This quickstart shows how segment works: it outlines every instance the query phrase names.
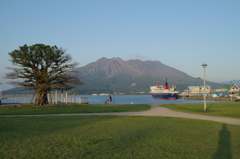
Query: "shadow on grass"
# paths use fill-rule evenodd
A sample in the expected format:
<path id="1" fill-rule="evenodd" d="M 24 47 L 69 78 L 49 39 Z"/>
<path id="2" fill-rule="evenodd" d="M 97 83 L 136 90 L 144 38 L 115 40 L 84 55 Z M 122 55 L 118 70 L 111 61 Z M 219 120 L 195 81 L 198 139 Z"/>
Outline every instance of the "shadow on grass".
<path id="1" fill-rule="evenodd" d="M 218 147 L 216 152 L 213 158 L 214 159 L 232 159 L 231 146 L 231 142 L 230 138 L 231 136 L 231 132 L 227 130 L 227 127 L 224 123 L 222 126 L 222 130 L 219 131 L 219 136 Z"/>
<path id="2" fill-rule="evenodd" d="M 206 112 L 209 108 L 210 110 L 210 106 L 211 108 L 214 104 L 213 102 L 211 105 L 206 108 Z"/>

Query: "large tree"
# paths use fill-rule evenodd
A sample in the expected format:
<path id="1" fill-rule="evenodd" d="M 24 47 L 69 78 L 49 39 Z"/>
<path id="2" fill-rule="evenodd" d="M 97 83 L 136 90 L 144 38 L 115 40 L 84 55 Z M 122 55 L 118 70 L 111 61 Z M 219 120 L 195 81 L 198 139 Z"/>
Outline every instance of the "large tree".
<path id="1" fill-rule="evenodd" d="M 27 45 L 20 46 L 18 50 L 15 50 L 9 53 L 11 58 L 10 60 L 15 67 L 6 67 L 12 71 L 6 74 L 6 78 L 11 79 L 16 79 L 9 82 L 9 84 L 16 86 L 21 86 L 29 90 L 35 90 L 36 97 L 34 104 L 38 106 L 44 105 L 48 103 L 47 96 L 47 92 L 48 94 L 51 90 L 58 89 L 70 89 L 77 85 L 83 85 L 84 83 L 79 78 L 79 68 L 77 68 L 78 62 L 72 62 L 71 54 L 67 54 L 65 50 L 56 46 L 52 46 L 41 44 L 37 44 L 30 46 Z"/>

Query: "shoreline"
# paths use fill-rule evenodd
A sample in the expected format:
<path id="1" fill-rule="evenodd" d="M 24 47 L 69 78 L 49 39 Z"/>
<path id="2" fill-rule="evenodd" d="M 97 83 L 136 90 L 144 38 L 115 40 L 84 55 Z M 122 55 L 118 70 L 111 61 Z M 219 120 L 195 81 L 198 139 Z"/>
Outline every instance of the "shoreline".
<path id="1" fill-rule="evenodd" d="M 2 95 L 2 98 L 9 97 L 31 97 L 34 95 Z M 52 97 L 55 97 L 56 95 L 55 94 L 51 94 Z M 70 96 L 79 96 L 77 95 L 67 95 Z M 61 96 L 61 94 L 59 94 L 56 96 Z"/>
<path id="2" fill-rule="evenodd" d="M 217 101 L 231 101 L 231 98 L 229 97 L 206 97 L 206 100 Z M 197 100 L 204 100 L 204 97 L 180 97 L 177 99 L 182 99 Z M 238 98 L 234 98 L 233 96 L 232 100 L 233 102 Z"/>

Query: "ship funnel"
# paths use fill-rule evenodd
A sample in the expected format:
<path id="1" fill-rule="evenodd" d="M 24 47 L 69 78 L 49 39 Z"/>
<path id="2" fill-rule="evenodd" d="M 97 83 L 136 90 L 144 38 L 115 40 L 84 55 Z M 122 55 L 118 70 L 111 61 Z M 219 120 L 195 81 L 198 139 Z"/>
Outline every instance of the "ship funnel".
<path id="1" fill-rule="evenodd" d="M 168 82 L 167 84 L 167 79 L 166 77 L 165 89 L 169 89 Z"/>

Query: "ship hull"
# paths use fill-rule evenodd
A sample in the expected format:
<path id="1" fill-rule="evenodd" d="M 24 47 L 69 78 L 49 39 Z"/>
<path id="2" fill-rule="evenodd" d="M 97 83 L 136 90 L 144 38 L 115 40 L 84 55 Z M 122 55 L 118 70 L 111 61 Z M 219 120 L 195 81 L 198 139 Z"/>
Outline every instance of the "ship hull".
<path id="1" fill-rule="evenodd" d="M 178 97 L 178 94 L 174 93 L 155 93 L 157 94 L 152 94 L 152 97 L 155 99 L 178 99 L 179 95 Z"/>

